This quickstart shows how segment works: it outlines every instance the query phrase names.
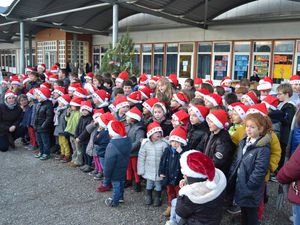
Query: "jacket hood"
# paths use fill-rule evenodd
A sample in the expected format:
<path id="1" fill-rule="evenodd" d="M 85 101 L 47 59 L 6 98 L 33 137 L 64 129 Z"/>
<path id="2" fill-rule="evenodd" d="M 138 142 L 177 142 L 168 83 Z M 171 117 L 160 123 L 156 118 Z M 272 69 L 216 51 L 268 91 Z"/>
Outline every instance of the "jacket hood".
<path id="1" fill-rule="evenodd" d="M 209 189 L 207 186 L 208 180 L 203 182 L 199 182 L 188 185 L 185 186 L 180 189 L 179 194 L 181 196 L 186 195 L 193 203 L 198 204 L 203 204 L 212 201 L 222 194 L 226 187 L 227 182 L 226 178 L 224 174 L 221 170 L 217 169 L 216 170 L 215 176 L 213 182 L 215 182 L 216 186 L 214 189 Z"/>

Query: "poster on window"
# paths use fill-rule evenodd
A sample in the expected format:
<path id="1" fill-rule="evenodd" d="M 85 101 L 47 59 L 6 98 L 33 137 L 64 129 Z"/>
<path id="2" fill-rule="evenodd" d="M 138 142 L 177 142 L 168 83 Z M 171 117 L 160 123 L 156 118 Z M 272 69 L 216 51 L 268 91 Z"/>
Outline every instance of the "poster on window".
<path id="1" fill-rule="evenodd" d="M 259 77 L 263 77 L 268 76 L 269 70 L 269 64 L 270 56 L 268 55 L 255 55 L 254 58 L 254 71 L 256 71 Z"/>
<path id="2" fill-rule="evenodd" d="M 235 55 L 234 75 L 234 79 L 241 80 L 243 78 L 247 78 L 248 72 L 249 59 L 249 55 Z"/>
<path id="3" fill-rule="evenodd" d="M 275 56 L 274 54 L 274 78 L 277 79 L 288 79 L 291 77 L 292 73 L 292 64 L 293 56 L 291 55 L 276 54 Z"/>
<path id="4" fill-rule="evenodd" d="M 217 55 L 216 57 L 215 55 L 214 72 L 214 79 L 217 80 L 222 80 L 223 78 L 223 77 L 227 76 L 228 62 L 228 55 Z"/>

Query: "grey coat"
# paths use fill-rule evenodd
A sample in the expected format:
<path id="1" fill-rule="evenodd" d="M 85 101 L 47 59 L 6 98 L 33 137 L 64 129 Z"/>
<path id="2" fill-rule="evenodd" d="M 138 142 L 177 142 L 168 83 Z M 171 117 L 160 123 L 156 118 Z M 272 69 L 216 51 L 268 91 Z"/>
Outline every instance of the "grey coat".
<path id="1" fill-rule="evenodd" d="M 94 142 L 93 142 L 95 134 L 97 133 L 97 130 L 98 126 L 94 124 L 93 120 L 86 128 L 86 131 L 90 134 L 90 138 L 86 149 L 86 154 L 91 155 L 89 156 L 93 156 L 97 155 L 94 149 Z"/>
<path id="2" fill-rule="evenodd" d="M 67 113 L 67 108 L 63 109 L 62 109 L 57 112 L 58 114 L 58 125 L 55 126 L 54 132 L 54 136 L 58 136 L 64 133 L 64 131 L 66 126 L 66 122 L 65 117 Z"/>
<path id="3" fill-rule="evenodd" d="M 128 138 L 130 139 L 132 143 L 132 147 L 130 156 L 132 157 L 134 156 L 138 156 L 138 152 L 140 148 L 141 144 L 141 142 L 145 137 L 145 129 L 144 125 L 140 122 L 133 124 L 129 124 L 126 126 L 126 130 Z"/>
<path id="4" fill-rule="evenodd" d="M 168 147 L 168 143 L 167 140 L 163 139 L 160 140 L 155 142 L 151 142 L 148 138 L 143 140 L 141 146 L 140 150 L 138 154 L 138 165 L 137 163 L 138 174 L 145 178 L 150 180 L 155 181 L 161 180 L 159 176 L 159 168 L 160 160 L 164 150 Z"/>

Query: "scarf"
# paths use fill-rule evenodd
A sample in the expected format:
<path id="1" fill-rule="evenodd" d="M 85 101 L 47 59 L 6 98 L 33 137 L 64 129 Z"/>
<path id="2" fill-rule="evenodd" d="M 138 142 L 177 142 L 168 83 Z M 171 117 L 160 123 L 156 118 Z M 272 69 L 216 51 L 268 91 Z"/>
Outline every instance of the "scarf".
<path id="1" fill-rule="evenodd" d="M 17 103 L 12 104 L 8 104 L 6 100 L 4 102 L 7 107 L 11 110 L 15 108 L 17 104 Z"/>
<path id="2" fill-rule="evenodd" d="M 60 107 L 58 106 L 55 111 L 54 118 L 53 117 L 54 125 L 55 126 L 59 125 L 58 122 L 58 118 L 60 114 L 60 112 L 67 108 L 67 106 Z"/>

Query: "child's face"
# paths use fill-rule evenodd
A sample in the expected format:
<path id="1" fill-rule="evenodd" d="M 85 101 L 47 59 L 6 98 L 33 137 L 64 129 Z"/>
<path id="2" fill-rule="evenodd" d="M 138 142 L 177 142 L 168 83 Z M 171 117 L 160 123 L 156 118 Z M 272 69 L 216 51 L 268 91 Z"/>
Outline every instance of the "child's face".
<path id="1" fill-rule="evenodd" d="M 93 80 L 88 78 L 86 79 L 86 83 L 88 83 L 92 84 L 93 82 Z"/>
<path id="2" fill-rule="evenodd" d="M 176 100 L 172 99 L 170 105 L 170 106 L 172 109 L 179 108 L 181 106 Z"/>
<path id="3" fill-rule="evenodd" d="M 172 117 L 171 121 L 173 128 L 175 128 L 179 126 L 180 125 L 180 121 L 176 119 L 173 117 Z"/>
<path id="4" fill-rule="evenodd" d="M 133 124 L 134 122 L 134 121 L 131 117 L 127 116 L 126 115 L 126 120 L 128 124 Z"/>
<path id="5" fill-rule="evenodd" d="M 189 82 L 185 82 L 184 85 L 184 89 L 187 90 L 192 90 L 192 88 L 193 88 Z"/>
<path id="6" fill-rule="evenodd" d="M 147 109 L 148 108 L 143 107 L 143 115 L 148 115 L 152 113 Z"/>
<path id="7" fill-rule="evenodd" d="M 232 110 L 230 114 L 230 119 L 232 123 L 236 124 L 240 124 L 242 121 L 242 120 L 238 113 L 234 110 Z"/>
<path id="8" fill-rule="evenodd" d="M 13 84 L 12 87 L 14 90 L 20 89 L 18 88 L 21 86 L 18 85 Z"/>
<path id="9" fill-rule="evenodd" d="M 242 100 L 241 99 L 243 95 L 243 93 L 236 93 L 238 100 Z"/>
<path id="10" fill-rule="evenodd" d="M 65 74 L 61 71 L 60 70 L 58 74 L 59 78 L 60 79 L 61 79 L 65 78 Z"/>
<path id="11" fill-rule="evenodd" d="M 241 102 L 245 105 L 247 106 L 251 106 L 249 102 L 244 98 L 241 98 Z"/>
<path id="12" fill-rule="evenodd" d="M 132 90 L 131 86 L 124 86 L 123 88 L 125 96 L 129 95 L 132 91 Z"/>
<path id="13" fill-rule="evenodd" d="M 100 105 L 101 103 L 98 99 L 93 96 L 92 95 L 92 99 L 95 105 Z"/>
<path id="14" fill-rule="evenodd" d="M 287 101 L 285 100 L 289 99 L 288 93 L 283 93 L 280 89 L 277 94 L 277 98 L 278 98 L 280 102 Z"/>
<path id="15" fill-rule="evenodd" d="M 116 97 L 120 97 L 124 96 L 124 94 L 118 93 L 116 96 Z"/>
<path id="16" fill-rule="evenodd" d="M 121 116 L 125 114 L 125 113 L 129 111 L 130 107 L 129 109 L 129 106 L 125 106 L 121 108 L 120 107 L 118 114 Z"/>
<path id="17" fill-rule="evenodd" d="M 111 88 L 111 85 L 105 82 L 104 82 L 103 86 L 107 88 Z"/>
<path id="18" fill-rule="evenodd" d="M 189 112 L 190 118 L 189 116 L 190 120 L 190 121 L 192 125 L 199 124 L 200 122 L 200 121 L 195 112 L 191 110 Z"/>
<path id="19" fill-rule="evenodd" d="M 158 107 L 154 107 L 153 112 L 153 117 L 157 120 L 159 121 L 162 120 L 163 116 L 164 118 L 164 113 L 162 108 Z"/>
<path id="20" fill-rule="evenodd" d="M 200 93 L 196 92 L 195 93 L 195 98 L 198 98 L 203 99 L 203 97 Z"/>
<path id="21" fill-rule="evenodd" d="M 116 83 L 116 88 L 122 88 L 122 85 L 123 83 L 116 81 L 115 85 Z"/>
<path id="22" fill-rule="evenodd" d="M 209 130 L 212 132 L 217 132 L 221 129 L 217 127 L 211 120 L 207 119 L 208 127 L 209 125 Z"/>
<path id="23" fill-rule="evenodd" d="M 261 130 L 253 121 L 249 120 L 247 120 L 246 123 L 246 133 L 248 137 L 253 138 L 257 138 L 259 137 L 261 132 L 262 132 L 262 128 Z"/>
<path id="24" fill-rule="evenodd" d="M 163 93 L 167 90 L 167 85 L 163 84 L 160 84 L 159 87 L 158 87 L 160 92 Z"/>
<path id="25" fill-rule="evenodd" d="M 53 99 L 56 99 L 61 96 L 57 93 L 55 91 L 52 95 Z"/>
<path id="26" fill-rule="evenodd" d="M 204 100 L 205 104 L 206 107 L 211 109 L 212 108 L 214 107 L 213 103 L 212 103 L 206 99 Z"/>
<path id="27" fill-rule="evenodd" d="M 58 106 L 60 107 L 64 107 L 65 105 L 60 101 L 58 101 Z"/>
<path id="28" fill-rule="evenodd" d="M 98 80 L 95 78 L 93 78 L 93 85 L 96 87 L 98 87 L 99 83 L 100 84 Z"/>
<path id="29" fill-rule="evenodd" d="M 71 109 L 72 111 L 76 111 L 77 110 L 76 106 L 73 106 L 72 104 Z"/>
<path id="30" fill-rule="evenodd" d="M 29 80 L 32 81 L 36 81 L 37 79 L 37 77 L 35 75 L 29 74 Z"/>
<path id="31" fill-rule="evenodd" d="M 230 87 L 232 83 L 230 82 L 224 82 L 224 85 L 228 87 Z"/>
<path id="32" fill-rule="evenodd" d="M 84 109 L 81 111 L 81 113 L 84 117 L 85 116 L 89 115 L 89 111 L 88 111 Z"/>
<path id="33" fill-rule="evenodd" d="M 16 100 L 16 98 L 12 96 L 10 96 L 6 98 L 6 102 L 11 105 L 14 104 L 15 104 Z"/>
<path id="34" fill-rule="evenodd" d="M 23 107 L 27 106 L 28 104 L 29 103 L 27 98 L 21 98 L 20 101 L 20 106 Z"/>
<path id="35" fill-rule="evenodd" d="M 4 83 L 3 84 L 2 82 L 1 87 L 4 89 L 8 88 L 8 85 Z"/>
<path id="36" fill-rule="evenodd" d="M 262 91 L 260 91 L 260 96 L 267 96 L 268 95 L 270 91 L 266 90 Z"/>
<path id="37" fill-rule="evenodd" d="M 291 85 L 292 87 L 293 92 L 298 93 L 300 92 L 300 84 L 293 84 Z"/>
<path id="38" fill-rule="evenodd" d="M 160 132 L 155 132 L 150 138 L 151 141 L 154 142 L 160 140 L 162 137 L 162 133 Z"/>
<path id="39" fill-rule="evenodd" d="M 38 102 L 42 102 L 44 100 L 39 96 L 41 95 L 36 95 L 36 98 Z"/>
<path id="40" fill-rule="evenodd" d="M 149 82 L 149 88 L 153 90 L 156 88 L 156 84 L 153 82 Z"/>
<path id="41" fill-rule="evenodd" d="M 68 90 L 68 94 L 69 94 L 71 98 L 73 96 L 73 92 L 75 91 L 71 90 Z"/>
<path id="42" fill-rule="evenodd" d="M 171 141 L 170 143 L 172 147 L 176 149 L 180 147 L 181 147 L 181 143 L 176 141 Z"/>
<path id="43" fill-rule="evenodd" d="M 60 86 L 55 82 L 52 82 L 50 81 L 51 84 L 53 88 Z"/>

